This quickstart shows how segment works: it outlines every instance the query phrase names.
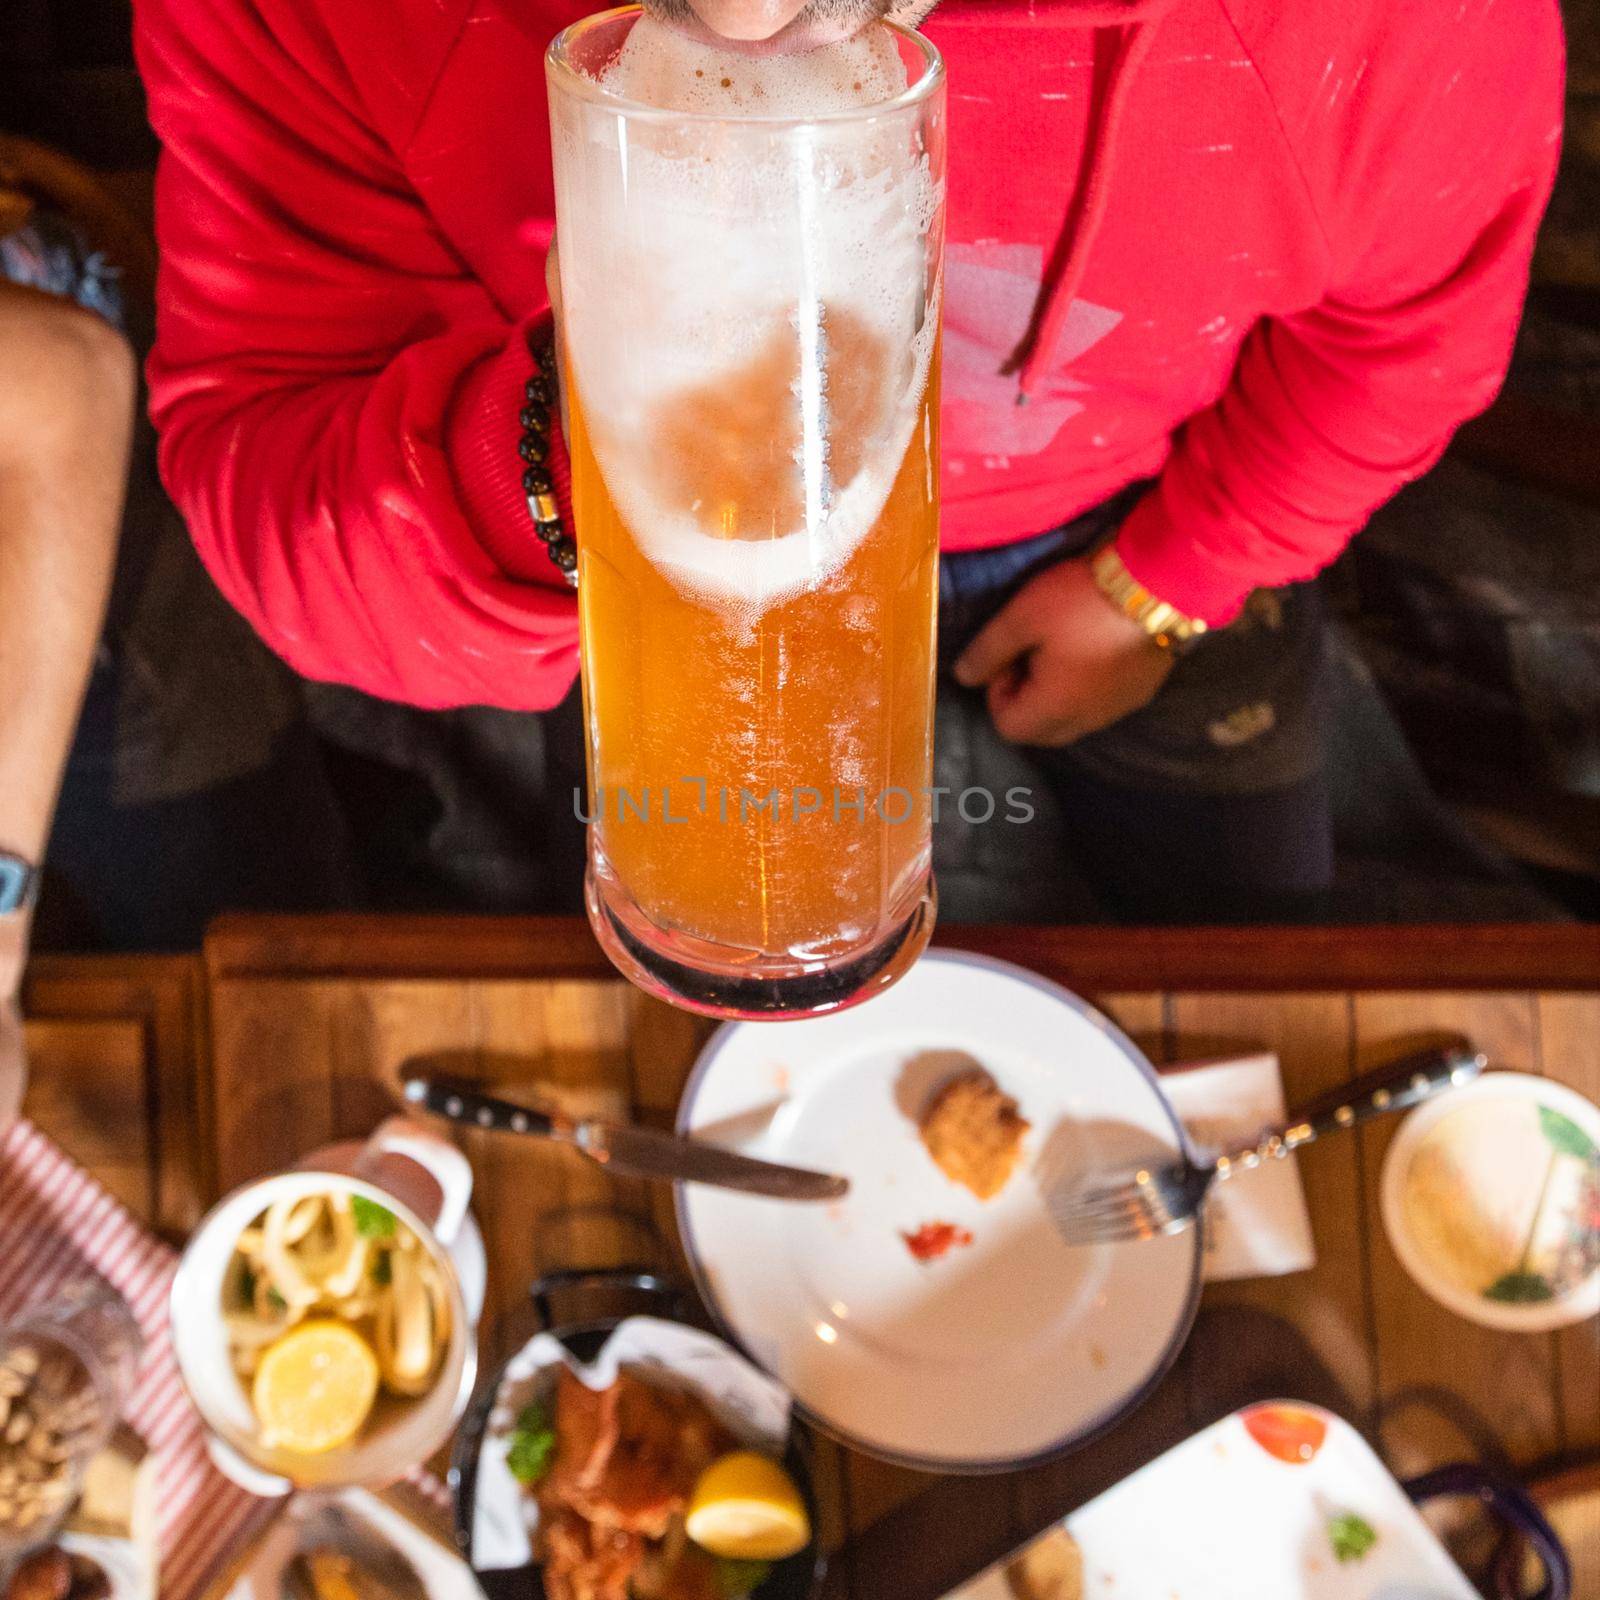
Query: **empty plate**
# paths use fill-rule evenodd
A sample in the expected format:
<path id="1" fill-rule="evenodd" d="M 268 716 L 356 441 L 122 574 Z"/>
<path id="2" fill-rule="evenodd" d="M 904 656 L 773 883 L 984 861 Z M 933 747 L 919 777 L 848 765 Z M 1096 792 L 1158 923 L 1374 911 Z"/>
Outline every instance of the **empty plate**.
<path id="1" fill-rule="evenodd" d="M 965 1472 L 1011 1468 L 1079 1444 L 1117 1419 L 1144 1395 L 1180 1350 L 1197 1308 L 1201 1257 L 1195 1232 L 1148 1242 L 1074 1248 L 1052 1225 L 1044 1195 L 1179 1147 L 1183 1135 L 1144 1056 L 1116 1026 L 1074 995 L 1018 967 L 972 955 L 935 951 L 871 1005 L 811 1020 L 725 1025 L 696 1063 L 680 1109 L 679 1129 L 768 1158 L 847 1174 L 852 1193 L 836 1205 L 796 1205 L 694 1186 L 678 1188 L 678 1220 L 703 1296 L 727 1332 L 788 1388 L 813 1422 L 868 1453 L 922 1468 Z M 925 1149 L 918 1122 L 941 1084 L 976 1067 L 988 1072 L 1031 1124 L 1012 1180 L 987 1203 L 947 1177 Z"/>

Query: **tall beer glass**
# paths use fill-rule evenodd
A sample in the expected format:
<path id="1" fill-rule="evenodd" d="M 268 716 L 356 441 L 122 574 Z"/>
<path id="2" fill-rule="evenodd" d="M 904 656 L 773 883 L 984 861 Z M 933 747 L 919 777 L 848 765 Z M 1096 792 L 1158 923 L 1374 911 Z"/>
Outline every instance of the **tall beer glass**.
<path id="1" fill-rule="evenodd" d="M 564 392 L 573 469 L 588 759 L 589 915 L 609 956 L 640 987 L 691 1009 L 722 1016 L 791 1016 L 842 1007 L 888 985 L 916 959 L 931 933 L 930 815 L 938 492 L 938 335 L 944 210 L 944 73 L 938 54 L 919 35 L 880 22 L 851 42 L 804 55 L 758 59 L 715 52 L 627 9 L 586 18 L 558 36 L 547 56 L 558 216 Z"/>

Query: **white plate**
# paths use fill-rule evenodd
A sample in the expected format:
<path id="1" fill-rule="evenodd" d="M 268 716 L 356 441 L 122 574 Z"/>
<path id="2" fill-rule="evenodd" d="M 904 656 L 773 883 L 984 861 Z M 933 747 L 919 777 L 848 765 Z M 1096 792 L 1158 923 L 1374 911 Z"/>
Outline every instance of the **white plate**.
<path id="1" fill-rule="evenodd" d="M 379 1495 L 359 1488 L 291 1499 L 239 1557 L 228 1575 L 208 1588 L 201 1600 L 274 1600 L 289 1593 L 283 1577 L 290 1561 L 302 1550 L 327 1541 L 326 1519 L 330 1510 L 354 1523 L 361 1534 L 392 1546 L 414 1569 L 428 1600 L 483 1600 L 472 1570 L 450 1546 L 447 1522 L 429 1499 L 407 1484 Z"/>
<path id="2" fill-rule="evenodd" d="M 1291 1463 L 1272 1457 L 1251 1437 L 1246 1418 L 1280 1409 L 1273 1404 L 1236 1413 L 1189 1439 L 1078 1511 L 1064 1525 L 1081 1549 L 1085 1600 L 1167 1600 L 1262 1600 L 1477 1600 L 1473 1589 L 1382 1462 L 1347 1422 L 1318 1408 L 1291 1402 L 1291 1409 L 1319 1422 L 1325 1434 L 1309 1460 Z M 1016 1600 L 1003 1563 L 944 1600 Z M 1369 1548 L 1334 1543 L 1334 1531 L 1353 1532 L 1353 1518 L 1374 1538 Z"/>
<path id="3" fill-rule="evenodd" d="M 1066 991 L 1006 962 L 936 951 L 869 1006 L 809 1020 L 724 1026 L 711 1040 L 692 1074 L 679 1114 L 679 1129 L 773 1159 L 847 1174 L 852 1193 L 835 1206 L 794 1205 L 697 1186 L 679 1186 L 678 1219 L 703 1296 L 728 1333 L 788 1388 L 811 1420 L 869 1453 L 929 1469 L 978 1471 L 1019 1465 L 1084 1441 L 1134 1404 L 1177 1355 L 1197 1307 L 1200 1258 L 1195 1232 L 1139 1244 L 1069 1248 L 1045 1211 L 1041 1177 L 1072 1187 L 1113 1165 L 1178 1148 L 1183 1135 L 1144 1057 L 1112 1023 Z M 924 1150 L 914 1120 L 937 1084 L 974 1060 L 990 1071 L 1032 1124 L 1021 1169 L 1000 1196 L 985 1205 L 943 1175 Z M 970 1230 L 974 1242 L 929 1265 L 914 1260 L 902 1236 L 938 1220 Z"/>

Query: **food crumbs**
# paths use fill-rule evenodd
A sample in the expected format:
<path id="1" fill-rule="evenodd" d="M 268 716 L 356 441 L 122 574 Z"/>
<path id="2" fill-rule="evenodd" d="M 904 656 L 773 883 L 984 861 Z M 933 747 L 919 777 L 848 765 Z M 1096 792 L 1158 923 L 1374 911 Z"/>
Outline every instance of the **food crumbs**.
<path id="1" fill-rule="evenodd" d="M 971 1246 L 974 1237 L 970 1231 L 950 1222 L 936 1221 L 927 1223 L 913 1233 L 902 1232 L 901 1236 L 914 1259 L 925 1264 L 941 1259 L 955 1246 Z"/>

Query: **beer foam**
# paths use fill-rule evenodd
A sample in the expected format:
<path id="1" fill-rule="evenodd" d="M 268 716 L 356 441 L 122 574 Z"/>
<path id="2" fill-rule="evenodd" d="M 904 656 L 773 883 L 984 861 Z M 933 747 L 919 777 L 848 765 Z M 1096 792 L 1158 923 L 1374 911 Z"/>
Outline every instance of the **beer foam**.
<path id="1" fill-rule="evenodd" d="M 890 100 L 906 89 L 906 72 L 892 36 L 885 28 L 868 28 L 853 38 L 805 52 L 760 56 L 719 50 L 684 35 L 646 15 L 634 27 L 620 52 L 598 79 L 603 87 L 622 98 L 654 107 L 697 114 L 810 118 Z"/>
<path id="2" fill-rule="evenodd" d="M 757 119 L 685 128 L 596 114 L 557 126 L 561 259 L 567 345 L 586 424 L 607 489 L 641 549 L 680 589 L 745 619 L 832 578 L 878 519 L 911 439 L 930 368 L 937 323 L 936 292 L 930 286 L 928 236 L 939 203 L 926 161 L 899 122 L 878 129 L 824 123 L 778 137 L 767 118 L 806 117 L 890 99 L 905 89 L 906 73 L 892 34 L 883 28 L 803 55 L 751 57 L 714 50 L 644 18 L 600 79 L 602 87 L 637 104 Z M 792 526 L 758 538 L 721 537 L 687 508 L 666 503 L 647 466 L 650 440 L 678 396 L 714 393 L 773 339 L 774 327 L 786 328 L 799 355 L 792 391 L 799 421 L 797 460 L 805 507 Z M 846 312 L 897 356 L 879 427 L 849 482 L 833 482 L 825 333 L 830 316 Z"/>

